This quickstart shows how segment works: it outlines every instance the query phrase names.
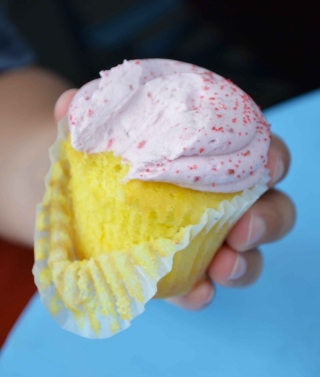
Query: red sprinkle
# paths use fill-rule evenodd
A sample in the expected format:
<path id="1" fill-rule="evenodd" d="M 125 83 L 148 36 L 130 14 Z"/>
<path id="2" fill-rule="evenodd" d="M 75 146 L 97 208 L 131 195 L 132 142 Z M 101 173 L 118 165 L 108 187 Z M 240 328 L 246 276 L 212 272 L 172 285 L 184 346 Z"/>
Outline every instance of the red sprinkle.
<path id="1" fill-rule="evenodd" d="M 140 149 L 144 147 L 146 143 L 146 141 L 141 141 L 140 143 L 139 141 L 137 148 Z"/>
<path id="2" fill-rule="evenodd" d="M 199 152 L 202 153 L 204 152 L 204 148 L 200 148 Z"/>

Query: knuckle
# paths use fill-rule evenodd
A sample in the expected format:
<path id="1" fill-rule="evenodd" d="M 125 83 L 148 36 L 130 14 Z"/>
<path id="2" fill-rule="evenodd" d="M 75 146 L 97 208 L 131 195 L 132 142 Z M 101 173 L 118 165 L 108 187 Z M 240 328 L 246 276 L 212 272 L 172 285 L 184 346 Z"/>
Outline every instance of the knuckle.
<path id="1" fill-rule="evenodd" d="M 269 151 L 268 166 L 271 172 L 271 181 L 269 182 L 269 186 L 272 186 L 279 181 L 285 177 L 289 169 L 290 161 L 290 153 L 287 147 L 283 141 L 278 137 L 273 135 Z"/>
<path id="2" fill-rule="evenodd" d="M 279 154 L 286 160 L 290 160 L 290 153 L 288 148 L 286 144 L 283 140 L 283 139 L 276 135 L 273 135 L 271 141 L 271 143 L 270 148 L 274 149 Z"/>
<path id="3" fill-rule="evenodd" d="M 268 241 L 273 241 L 281 237 L 285 234 L 290 231 L 294 224 L 296 216 L 296 213 L 294 205 L 290 198 L 285 194 L 277 190 L 271 190 L 264 196 L 263 211 L 265 220 L 267 225 L 269 236 L 273 237 Z"/>

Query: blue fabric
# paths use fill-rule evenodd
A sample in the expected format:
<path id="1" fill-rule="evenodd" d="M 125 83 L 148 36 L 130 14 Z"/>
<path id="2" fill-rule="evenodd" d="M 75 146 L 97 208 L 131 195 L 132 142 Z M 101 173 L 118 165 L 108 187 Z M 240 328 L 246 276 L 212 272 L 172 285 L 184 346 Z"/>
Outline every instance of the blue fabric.
<path id="1" fill-rule="evenodd" d="M 35 56 L 32 50 L 22 38 L 14 27 L 11 23 L 4 11 L 2 6 L 0 4 L 0 72 L 11 69 L 20 67 L 31 64 L 35 60 Z"/>
<path id="2" fill-rule="evenodd" d="M 181 8 L 184 2 L 180 0 L 146 0 L 144 1 L 127 7 L 120 13 L 110 20 L 106 20 L 102 19 L 99 23 L 85 27 L 83 31 L 85 43 L 92 48 L 102 49 L 106 48 L 111 49 L 131 43 L 133 39 L 138 37 L 140 33 L 151 29 L 155 22 L 158 22 L 162 18 L 164 19 L 173 12 Z M 172 44 L 172 35 L 170 39 Z M 170 24 L 169 31 L 172 26 Z M 181 25 L 174 25 L 181 27 Z M 165 28 L 168 28 L 167 24 Z"/>

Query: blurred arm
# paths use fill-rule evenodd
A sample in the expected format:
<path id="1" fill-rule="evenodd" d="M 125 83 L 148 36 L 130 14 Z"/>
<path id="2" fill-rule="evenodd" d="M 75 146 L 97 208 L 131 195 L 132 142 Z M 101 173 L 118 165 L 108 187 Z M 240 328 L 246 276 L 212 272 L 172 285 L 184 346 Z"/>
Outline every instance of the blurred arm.
<path id="1" fill-rule="evenodd" d="M 49 168 L 48 148 L 56 138 L 56 127 L 53 117 L 53 111 L 56 100 L 70 85 L 60 77 L 48 71 L 35 67 L 29 67 L 6 72 L 0 75 L 0 235 L 15 241 L 32 245 L 35 217 L 35 205 L 41 201 L 44 190 L 44 177 Z"/>

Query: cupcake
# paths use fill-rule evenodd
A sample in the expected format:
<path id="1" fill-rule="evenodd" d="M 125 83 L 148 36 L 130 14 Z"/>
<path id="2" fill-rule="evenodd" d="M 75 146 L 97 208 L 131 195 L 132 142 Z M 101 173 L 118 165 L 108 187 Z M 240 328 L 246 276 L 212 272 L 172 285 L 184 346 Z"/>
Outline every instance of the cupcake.
<path id="1" fill-rule="evenodd" d="M 250 97 L 229 80 L 200 67 L 172 60 L 148 59 L 128 61 L 108 71 L 101 72 L 101 78 L 88 83 L 79 90 L 71 103 L 67 117 L 60 122 L 58 138 L 50 150 L 51 168 L 46 178 L 46 190 L 43 201 L 38 207 L 35 237 L 35 263 L 33 271 L 43 304 L 63 328 L 87 338 L 107 338 L 128 327 L 131 320 L 142 312 L 147 301 L 154 297 L 161 298 L 186 294 L 205 273 L 207 267 L 233 225 L 239 218 L 267 189 L 268 173 L 266 167 L 270 136 L 269 126 L 258 107 Z"/>

